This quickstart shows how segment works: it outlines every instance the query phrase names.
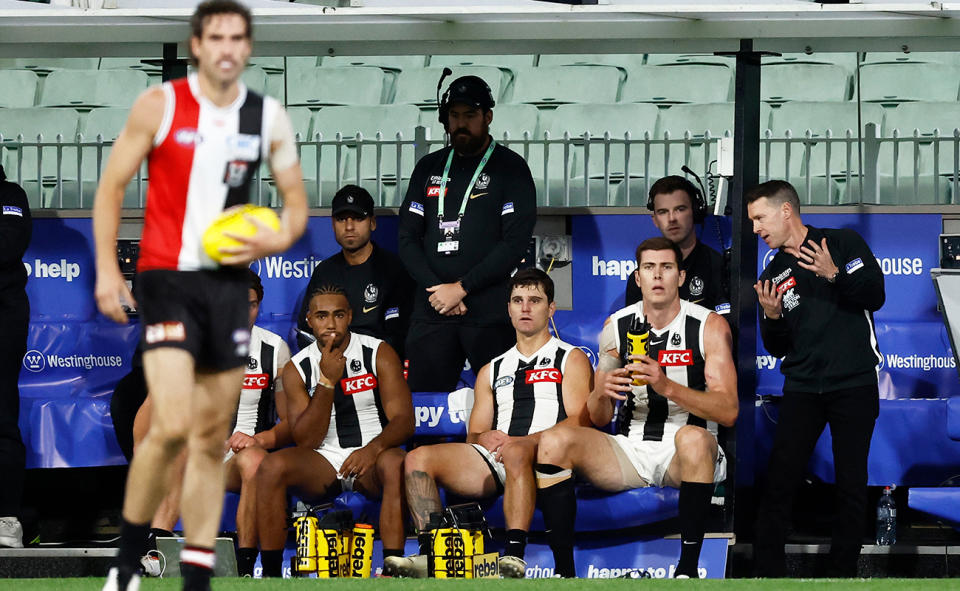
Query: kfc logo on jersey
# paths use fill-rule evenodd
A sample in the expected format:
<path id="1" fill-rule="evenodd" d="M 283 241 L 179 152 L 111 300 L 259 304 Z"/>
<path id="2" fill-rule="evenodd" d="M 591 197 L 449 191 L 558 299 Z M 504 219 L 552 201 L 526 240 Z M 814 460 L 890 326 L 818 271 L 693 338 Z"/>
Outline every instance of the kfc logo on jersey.
<path id="1" fill-rule="evenodd" d="M 660 366 L 688 366 L 693 365 L 693 361 L 692 350 L 688 349 L 683 350 L 661 350 L 658 354 L 658 362 Z"/>
<path id="2" fill-rule="evenodd" d="M 267 388 L 269 384 L 269 374 L 245 374 L 243 382 L 243 389 L 263 390 Z"/>
<path id="3" fill-rule="evenodd" d="M 440 186 L 429 186 L 427 189 L 426 196 L 429 197 L 440 197 Z"/>
<path id="4" fill-rule="evenodd" d="M 795 278 L 791 276 L 777 286 L 777 291 L 780 293 L 784 293 L 788 290 L 796 286 L 796 282 Z"/>
<path id="5" fill-rule="evenodd" d="M 547 368 L 549 369 L 535 370 L 526 370 L 525 383 L 527 384 L 544 383 L 562 383 L 562 374 L 559 369 L 553 368 Z"/>
<path id="6" fill-rule="evenodd" d="M 197 146 L 202 142 L 202 137 L 196 128 L 181 128 L 176 131 L 174 135 L 174 140 L 179 144 L 185 147 L 190 148 Z"/>
<path id="7" fill-rule="evenodd" d="M 344 378 L 340 381 L 341 388 L 345 395 L 351 395 L 376 388 L 378 383 L 376 377 L 372 374 L 368 373 L 360 376 Z"/>

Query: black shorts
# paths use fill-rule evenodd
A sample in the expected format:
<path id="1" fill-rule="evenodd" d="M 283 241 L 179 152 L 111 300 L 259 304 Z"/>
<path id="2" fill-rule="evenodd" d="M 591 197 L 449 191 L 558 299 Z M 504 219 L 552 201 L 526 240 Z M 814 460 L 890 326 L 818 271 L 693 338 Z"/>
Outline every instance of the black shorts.
<path id="1" fill-rule="evenodd" d="M 135 294 L 141 319 L 141 347 L 145 351 L 162 347 L 172 347 L 187 350 L 194 358 L 197 368 L 219 371 L 245 366 L 249 352 L 250 330 L 248 324 L 248 279 L 244 269 L 220 269 L 207 271 L 184 271 L 154 270 L 138 273 L 135 282 Z"/>

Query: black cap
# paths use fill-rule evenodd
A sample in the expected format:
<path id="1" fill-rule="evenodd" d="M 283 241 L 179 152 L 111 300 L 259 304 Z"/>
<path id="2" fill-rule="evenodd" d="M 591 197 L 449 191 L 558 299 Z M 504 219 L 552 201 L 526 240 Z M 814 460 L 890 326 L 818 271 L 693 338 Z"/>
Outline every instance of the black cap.
<path id="1" fill-rule="evenodd" d="M 359 186 L 350 184 L 345 186 L 338 190 L 333 199 L 331 216 L 336 216 L 342 213 L 347 212 L 355 213 L 367 218 L 374 214 L 374 202 L 372 197 L 367 190 Z"/>
<path id="2" fill-rule="evenodd" d="M 448 89 L 447 104 L 460 103 L 485 110 L 489 110 L 493 108 L 495 104 L 490 87 L 482 78 L 470 75 L 461 77 L 453 81 Z"/>

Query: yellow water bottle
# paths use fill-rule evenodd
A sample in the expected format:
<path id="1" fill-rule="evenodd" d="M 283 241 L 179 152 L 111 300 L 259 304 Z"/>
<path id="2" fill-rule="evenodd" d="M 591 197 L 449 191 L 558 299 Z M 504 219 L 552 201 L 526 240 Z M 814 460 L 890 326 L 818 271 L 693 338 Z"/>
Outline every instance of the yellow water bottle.
<path id="1" fill-rule="evenodd" d="M 627 331 L 626 336 L 627 343 L 626 352 L 626 356 L 624 360 L 625 365 L 634 362 L 630 358 L 631 355 L 648 355 L 647 344 L 650 332 L 650 326 L 645 317 L 635 316 L 633 321 Z M 631 385 L 638 386 L 642 386 L 648 384 L 645 380 L 638 378 L 635 374 Z"/>

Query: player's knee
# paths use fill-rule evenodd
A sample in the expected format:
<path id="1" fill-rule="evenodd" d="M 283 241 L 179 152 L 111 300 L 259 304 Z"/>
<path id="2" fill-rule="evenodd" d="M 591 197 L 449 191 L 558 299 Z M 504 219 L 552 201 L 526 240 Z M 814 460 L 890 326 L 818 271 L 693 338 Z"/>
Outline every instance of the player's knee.
<path id="1" fill-rule="evenodd" d="M 413 450 L 406 454 L 403 463 L 403 472 L 408 475 L 414 472 L 423 472 L 433 476 L 433 473 L 429 446 L 423 446 Z"/>
<path id="2" fill-rule="evenodd" d="M 506 470 L 509 472 L 525 470 L 530 470 L 534 460 L 534 447 L 530 445 L 514 445 L 508 444 L 501 448 L 501 458 Z"/>
<path id="3" fill-rule="evenodd" d="M 395 483 L 400 481 L 404 472 L 405 458 L 405 452 L 399 448 L 391 448 L 381 453 L 377 458 L 376 467 L 380 482 L 385 485 L 391 483 Z"/>
<path id="4" fill-rule="evenodd" d="M 245 448 L 235 455 L 237 466 L 242 482 L 245 483 L 252 482 L 256 476 L 260 465 L 267 454 L 262 449 L 256 448 Z"/>
<path id="5" fill-rule="evenodd" d="M 674 439 L 678 455 L 685 463 L 700 462 L 712 462 L 716 447 L 716 441 L 713 435 L 701 427 L 687 425 L 678 430 Z"/>
<path id="6" fill-rule="evenodd" d="M 187 443 L 188 439 L 188 431 L 185 425 L 174 423 L 170 423 L 154 420 L 151 424 L 144 441 L 148 440 L 152 443 L 158 445 L 162 448 L 164 454 L 169 457 L 174 457 L 182 450 Z"/>
<path id="7" fill-rule="evenodd" d="M 266 456 L 257 468 L 254 479 L 259 491 L 262 487 L 281 486 L 285 486 L 285 479 L 287 474 L 286 465 L 282 458 L 275 454 L 271 454 Z"/>
<path id="8" fill-rule="evenodd" d="M 566 456 L 567 449 L 571 438 L 571 431 L 568 427 L 558 425 L 542 432 L 538 444 L 537 461 L 541 463 L 555 463 Z"/>

